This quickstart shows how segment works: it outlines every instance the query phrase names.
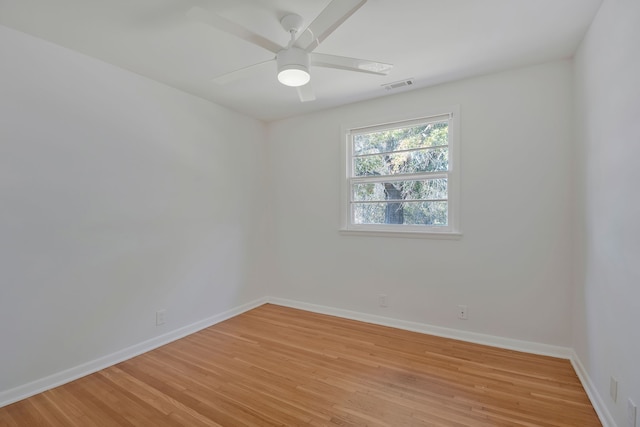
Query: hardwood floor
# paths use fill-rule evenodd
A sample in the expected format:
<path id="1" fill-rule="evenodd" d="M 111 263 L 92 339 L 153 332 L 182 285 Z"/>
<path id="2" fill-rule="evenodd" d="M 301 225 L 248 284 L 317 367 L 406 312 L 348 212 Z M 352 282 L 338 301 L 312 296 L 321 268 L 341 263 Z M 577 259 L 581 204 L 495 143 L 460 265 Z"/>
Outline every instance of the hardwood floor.
<path id="1" fill-rule="evenodd" d="M 601 425 L 569 361 L 493 348 L 296 310 L 273 305 L 265 305 L 165 346 L 78 380 L 0 409 L 0 426 L 269 426 L 273 425 L 348 426 L 597 426 Z"/>

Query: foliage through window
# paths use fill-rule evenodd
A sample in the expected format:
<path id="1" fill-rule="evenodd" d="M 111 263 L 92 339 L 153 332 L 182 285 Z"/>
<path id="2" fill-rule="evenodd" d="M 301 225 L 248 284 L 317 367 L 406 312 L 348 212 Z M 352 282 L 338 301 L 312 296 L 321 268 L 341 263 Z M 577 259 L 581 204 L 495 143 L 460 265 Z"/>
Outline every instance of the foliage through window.
<path id="1" fill-rule="evenodd" d="M 446 232 L 453 231 L 451 197 L 452 161 L 451 126 L 453 114 L 439 116 L 364 128 L 352 129 L 347 132 L 347 159 L 348 215 L 347 229 Z"/>

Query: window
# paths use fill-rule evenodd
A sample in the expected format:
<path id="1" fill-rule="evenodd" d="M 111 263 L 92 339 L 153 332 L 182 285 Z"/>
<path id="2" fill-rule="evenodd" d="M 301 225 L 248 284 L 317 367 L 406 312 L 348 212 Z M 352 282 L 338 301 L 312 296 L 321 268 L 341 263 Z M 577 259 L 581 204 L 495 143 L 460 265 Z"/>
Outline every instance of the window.
<path id="1" fill-rule="evenodd" d="M 457 133 L 458 108 L 450 108 L 445 114 L 431 115 L 383 124 L 353 127 L 343 130 L 346 143 L 346 171 L 343 189 L 343 231 L 391 234 L 398 233 L 421 235 L 459 235 L 457 208 L 459 167 L 457 160 L 458 140 Z"/>

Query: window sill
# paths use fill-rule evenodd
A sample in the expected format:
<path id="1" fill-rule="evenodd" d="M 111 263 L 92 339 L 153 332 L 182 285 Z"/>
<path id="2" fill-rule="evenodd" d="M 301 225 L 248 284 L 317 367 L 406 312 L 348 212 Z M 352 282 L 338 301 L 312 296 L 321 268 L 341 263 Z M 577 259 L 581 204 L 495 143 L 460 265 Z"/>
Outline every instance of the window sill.
<path id="1" fill-rule="evenodd" d="M 344 236 L 384 237 L 405 238 L 452 240 L 460 240 L 463 235 L 459 232 L 432 232 L 410 231 L 394 231 L 372 230 L 339 229 L 339 233 Z"/>

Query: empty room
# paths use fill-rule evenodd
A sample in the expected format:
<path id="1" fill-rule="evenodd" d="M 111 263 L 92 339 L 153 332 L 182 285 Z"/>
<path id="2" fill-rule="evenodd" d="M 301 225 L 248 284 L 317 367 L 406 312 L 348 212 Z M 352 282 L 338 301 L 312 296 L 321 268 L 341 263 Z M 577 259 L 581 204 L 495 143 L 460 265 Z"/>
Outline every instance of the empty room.
<path id="1" fill-rule="evenodd" d="M 0 426 L 455 426 L 640 427 L 640 166 L 640 0 L 0 0 Z"/>

